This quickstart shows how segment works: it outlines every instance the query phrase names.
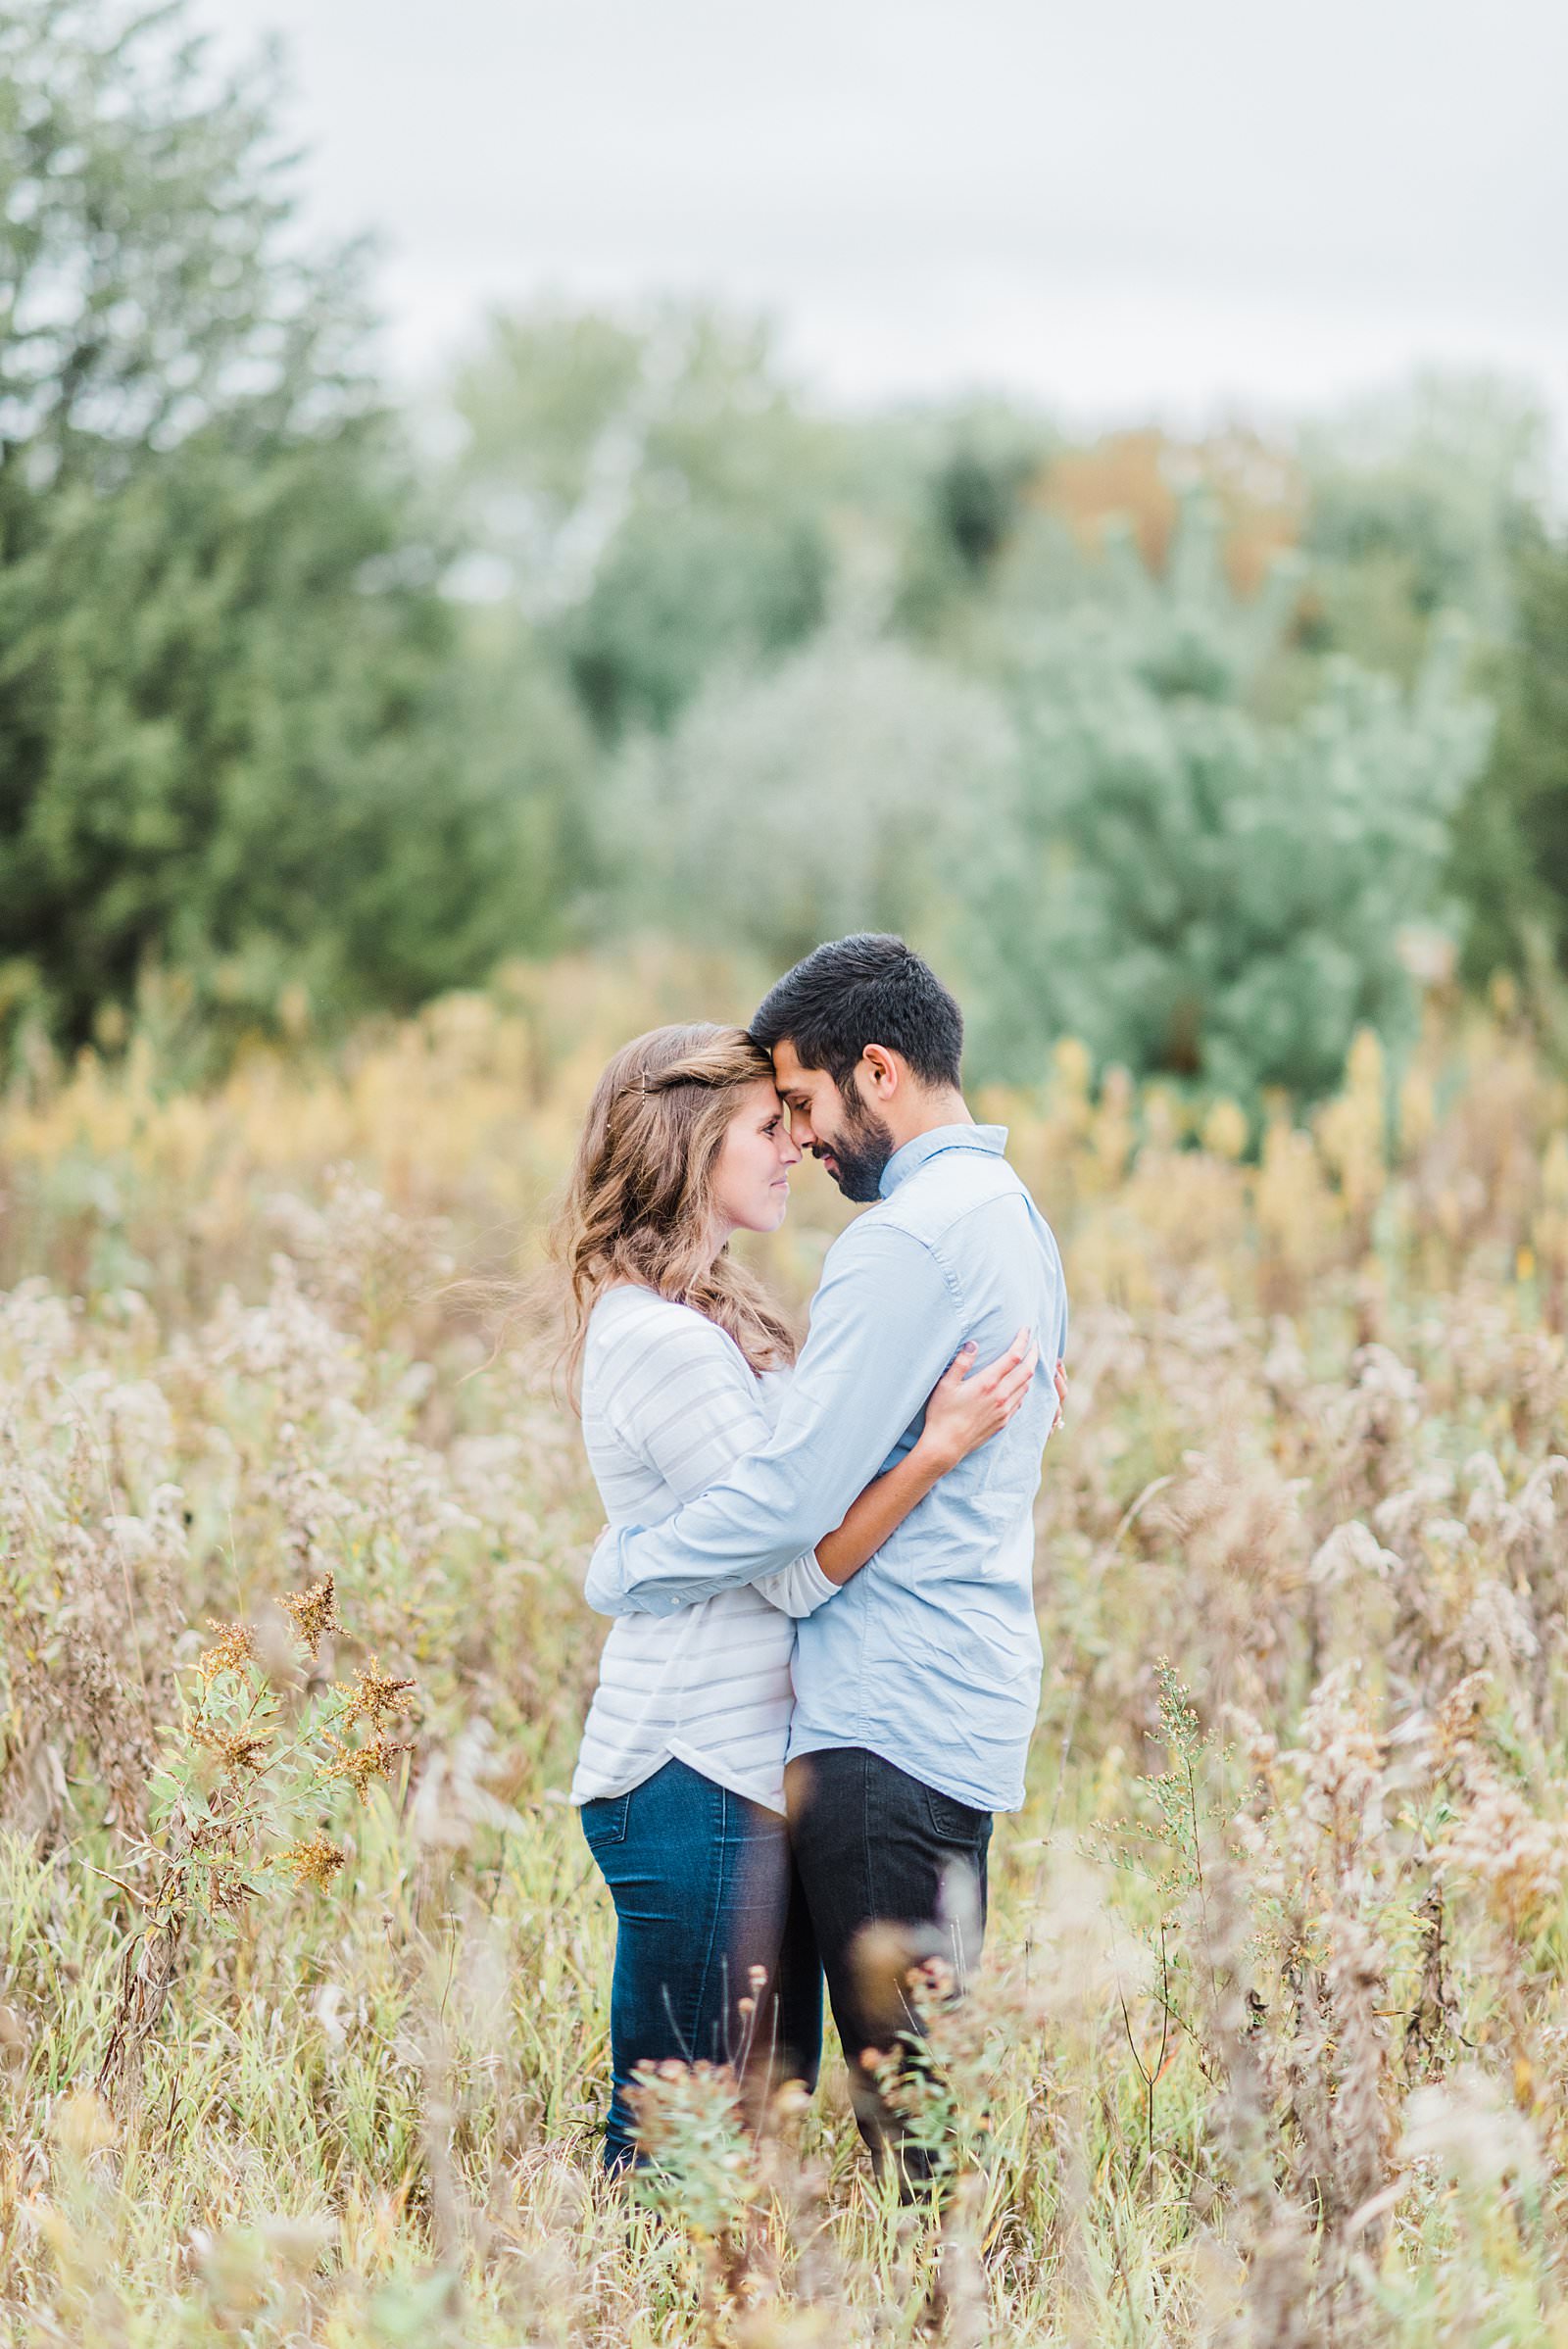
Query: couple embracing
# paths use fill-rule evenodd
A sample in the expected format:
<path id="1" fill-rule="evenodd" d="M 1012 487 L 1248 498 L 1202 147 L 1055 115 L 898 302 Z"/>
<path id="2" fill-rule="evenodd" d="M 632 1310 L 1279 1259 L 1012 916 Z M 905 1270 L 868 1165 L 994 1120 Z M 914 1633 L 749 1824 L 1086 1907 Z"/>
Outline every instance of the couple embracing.
<path id="1" fill-rule="evenodd" d="M 710 1025 L 661 1028 L 622 1049 L 600 1079 L 582 1135 L 561 1233 L 586 1447 L 609 1520 L 586 1578 L 588 1603 L 613 1618 L 572 1785 L 588 1844 L 614 1899 L 618 1929 L 611 2010 L 612 2095 L 604 2156 L 613 2172 L 636 2159 L 630 2089 L 639 2063 L 733 2061 L 756 2096 L 780 2079 L 816 2080 L 824 1975 L 860 2127 L 876 2160 L 921 2176 L 867 2056 L 918 2057 L 908 1969 L 940 1955 L 960 1983 L 978 1956 L 993 1812 L 1019 1807 L 1042 1666 L 1032 1589 L 1032 1505 L 1061 1386 L 1034 1368 L 1060 1364 L 1067 1316 L 1054 1239 L 1004 1155 L 1004 1130 L 975 1123 L 960 1094 L 961 1012 L 928 966 L 897 938 L 861 935 L 820 947 L 772 988 L 748 1031 Z M 773 1231 L 786 1214 L 789 1170 L 808 1149 L 864 1212 L 830 1248 L 798 1361 L 787 1324 L 726 1246 L 736 1230 Z"/>

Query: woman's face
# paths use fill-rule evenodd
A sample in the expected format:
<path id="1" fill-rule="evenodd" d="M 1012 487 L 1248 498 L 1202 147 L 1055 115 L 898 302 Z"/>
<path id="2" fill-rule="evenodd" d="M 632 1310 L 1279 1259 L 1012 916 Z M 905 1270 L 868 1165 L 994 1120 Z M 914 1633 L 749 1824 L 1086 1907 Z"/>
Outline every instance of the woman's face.
<path id="1" fill-rule="evenodd" d="M 737 1228 L 768 1233 L 780 1227 L 788 1206 L 788 1170 L 800 1161 L 802 1153 L 790 1137 L 780 1098 L 771 1081 L 760 1079 L 741 1094 L 714 1165 L 711 1191 L 715 1215 L 724 1237 Z"/>

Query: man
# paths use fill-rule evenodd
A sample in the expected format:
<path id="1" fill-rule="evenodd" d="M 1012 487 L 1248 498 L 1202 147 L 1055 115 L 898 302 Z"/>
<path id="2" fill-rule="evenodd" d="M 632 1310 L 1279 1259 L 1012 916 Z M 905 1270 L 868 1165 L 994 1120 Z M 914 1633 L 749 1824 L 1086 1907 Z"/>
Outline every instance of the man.
<path id="1" fill-rule="evenodd" d="M 602 1612 L 668 1609 L 789 1564 L 839 1524 L 860 1489 L 917 1440 L 925 1399 L 966 1341 L 987 1363 L 1026 1325 L 1051 1364 L 1064 1351 L 1067 1300 L 1056 1243 L 1004 1154 L 1004 1130 L 976 1125 L 960 1094 L 961 1012 L 928 966 L 898 938 L 863 934 L 821 946 L 771 989 L 752 1026 L 771 1052 L 793 1138 L 819 1158 L 847 1197 L 869 1207 L 829 1249 L 800 1362 L 770 1444 L 657 1527 L 607 1534 L 591 1564 L 586 1596 Z M 850 2072 L 857 2118 L 879 2165 L 891 2140 L 908 2173 L 919 2172 L 863 2058 L 916 2032 L 904 1988 L 910 1961 L 944 1953 L 961 1981 L 979 1953 L 992 1813 L 1020 1806 L 1042 1664 L 1032 1590 L 1033 1502 L 1057 1395 L 1042 1378 L 1008 1427 L 942 1479 L 859 1574 L 799 1626 L 786 1793 L 797 1863 Z"/>

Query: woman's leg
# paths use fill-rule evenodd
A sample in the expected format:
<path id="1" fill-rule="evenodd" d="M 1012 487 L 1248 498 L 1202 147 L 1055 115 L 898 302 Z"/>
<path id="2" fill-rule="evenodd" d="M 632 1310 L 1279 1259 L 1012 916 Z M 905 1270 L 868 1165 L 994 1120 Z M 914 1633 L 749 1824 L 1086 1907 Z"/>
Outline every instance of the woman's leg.
<path id="1" fill-rule="evenodd" d="M 605 2150 L 606 2168 L 619 2171 L 635 2159 L 634 2121 L 627 2094 L 638 2064 L 669 2060 L 744 2064 L 753 2052 L 761 2001 L 749 2013 L 740 2002 L 755 1998 L 754 1968 L 773 1982 L 789 1895 L 788 1843 L 782 1820 L 673 1759 L 628 1794 L 586 1803 L 581 1812 L 585 1836 L 615 1902 L 618 1932 L 612 1994 L 612 2097 Z"/>

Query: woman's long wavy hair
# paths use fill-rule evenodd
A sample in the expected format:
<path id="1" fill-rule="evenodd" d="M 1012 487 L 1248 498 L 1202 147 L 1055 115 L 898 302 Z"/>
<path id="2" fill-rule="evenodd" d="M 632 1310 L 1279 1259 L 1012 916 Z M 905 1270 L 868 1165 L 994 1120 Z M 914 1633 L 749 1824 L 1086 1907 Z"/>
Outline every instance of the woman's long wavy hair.
<path id="1" fill-rule="evenodd" d="M 564 1365 L 570 1394 L 577 1396 L 588 1322 L 595 1303 L 609 1286 L 629 1280 L 702 1312 L 729 1334 L 757 1371 L 792 1362 L 797 1348 L 787 1325 L 757 1281 L 722 1249 L 715 1261 L 711 1252 L 712 1176 L 725 1135 L 747 1089 L 773 1076 L 769 1055 L 739 1028 L 701 1023 L 658 1028 L 622 1047 L 601 1075 L 587 1113 L 563 1207 L 552 1235 L 552 1252 L 566 1278 Z"/>

